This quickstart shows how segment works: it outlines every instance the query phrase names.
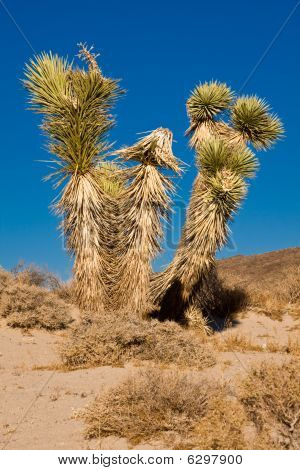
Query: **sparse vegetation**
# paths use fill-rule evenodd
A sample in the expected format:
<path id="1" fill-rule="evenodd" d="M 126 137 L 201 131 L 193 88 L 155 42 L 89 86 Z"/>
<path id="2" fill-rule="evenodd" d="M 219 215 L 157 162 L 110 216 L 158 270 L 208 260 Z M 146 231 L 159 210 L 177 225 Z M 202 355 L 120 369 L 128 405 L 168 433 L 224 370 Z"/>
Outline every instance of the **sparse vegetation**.
<path id="1" fill-rule="evenodd" d="M 61 289 L 62 285 L 57 283 L 55 278 L 52 274 L 32 266 L 21 270 L 14 270 L 13 274 L 0 269 L 0 316 L 5 318 L 9 326 L 22 328 L 26 329 L 31 328 L 41 328 L 51 330 L 64 329 L 72 322 L 72 318 L 70 314 L 70 305 L 63 301 L 55 292 L 56 289 Z M 43 285 L 50 285 L 55 289 L 52 292 L 46 289 Z"/>
<path id="2" fill-rule="evenodd" d="M 243 407 L 236 397 L 227 395 L 222 388 L 215 393 L 211 395 L 208 401 L 208 405 L 206 413 L 198 422 L 191 437 L 189 442 L 182 442 L 180 447 L 184 449 L 188 448 L 216 450 L 221 449 L 235 449 L 239 450 L 244 449 L 251 448 L 251 439 L 247 434 L 247 419 L 245 411 Z"/>
<path id="3" fill-rule="evenodd" d="M 292 339 L 290 336 L 286 344 L 280 344 L 277 342 L 273 341 L 269 341 L 266 346 L 266 349 L 270 352 L 274 352 L 287 353 L 296 356 L 300 355 L 300 340 L 298 339 Z"/>
<path id="4" fill-rule="evenodd" d="M 180 242 L 173 259 L 163 272 L 153 273 L 152 261 L 161 249 L 163 222 L 171 212 L 171 196 L 175 186 L 171 178 L 181 173 L 180 162 L 172 153 L 173 134 L 170 130 L 160 127 L 143 136 L 133 145 L 113 151 L 108 141 L 108 133 L 115 123 L 110 110 L 122 93 L 118 81 L 105 77 L 98 64 L 97 55 L 81 43 L 78 56 L 84 66 L 52 54 L 42 53 L 26 64 L 24 85 L 28 92 L 31 109 L 43 116 L 41 127 L 48 139 L 48 148 L 53 157 L 54 173 L 47 176 L 61 192 L 52 208 L 64 219 L 61 225 L 68 251 L 74 258 L 74 279 L 67 285 L 45 270 L 20 264 L 11 274 L 0 269 L 0 314 L 11 327 L 54 330 L 67 328 L 71 324 L 70 303 L 75 301 L 81 310 L 81 318 L 62 339 L 59 349 L 62 365 L 54 365 L 66 372 L 75 369 L 105 366 L 123 366 L 129 362 L 136 366 L 135 373 L 99 396 L 79 414 L 86 422 L 86 438 L 100 438 L 112 435 L 127 439 L 133 445 L 146 441 L 170 448 L 244 449 L 255 447 L 293 449 L 300 444 L 300 388 L 295 359 L 299 354 L 299 343 L 292 338 L 285 344 L 270 341 L 262 345 L 239 333 L 226 334 L 220 331 L 233 321 L 233 316 L 249 307 L 279 320 L 285 312 L 295 313 L 300 305 L 300 269 L 298 264 L 292 265 L 271 281 L 262 276 L 251 283 L 242 275 L 218 276 L 216 254 L 227 242 L 230 222 L 246 197 L 250 179 L 255 176 L 259 166 L 254 150 L 268 150 L 283 134 L 283 126 L 266 102 L 256 96 L 237 96 L 226 84 L 215 81 L 201 83 L 195 87 L 187 101 L 187 112 L 190 122 L 186 134 L 195 153 L 197 170 Z M 244 381 L 227 387 L 219 381 L 199 372 L 214 365 L 219 352 L 267 353 L 290 354 L 292 361 L 281 366 L 266 364 L 252 368 Z M 61 398 L 56 388 L 49 398 L 54 403 Z M 223 370 L 233 368 L 231 361 L 223 361 Z M 35 366 L 41 371 L 48 366 L 43 364 Z"/>
<path id="5" fill-rule="evenodd" d="M 287 363 L 282 366 L 268 364 L 264 364 L 258 368 L 253 368 L 248 377 L 244 382 L 241 394 L 241 400 L 247 412 L 249 417 L 256 425 L 258 431 L 268 435 L 269 445 L 273 448 L 299 448 L 300 440 L 300 392 L 299 365 L 296 361 Z"/>
<path id="6" fill-rule="evenodd" d="M 73 330 L 68 340 L 61 345 L 61 357 L 64 365 L 71 368 L 111 365 L 122 365 L 129 360 L 148 361 L 153 361 L 164 364 L 175 364 L 179 366 L 200 369 L 213 365 L 215 361 L 211 350 L 203 344 L 201 337 L 191 331 L 185 329 L 174 322 L 162 322 L 138 318 L 134 314 L 125 313 L 117 315 L 110 313 L 103 313 L 96 318 L 87 317 L 77 326 Z"/>
<path id="7" fill-rule="evenodd" d="M 300 385 L 297 374 L 296 364 L 288 363 L 283 367 L 263 364 L 260 368 L 252 370 L 242 384 L 238 397 L 234 396 L 226 387 L 176 371 L 148 369 L 131 376 L 120 384 L 110 389 L 77 415 L 86 421 L 86 438 L 100 438 L 112 435 L 127 438 L 132 445 L 147 441 L 169 448 L 197 449 L 249 449 L 298 448 L 300 435 Z"/>
<path id="8" fill-rule="evenodd" d="M 230 289 L 237 289 L 244 294 L 245 304 L 248 308 L 254 308 L 256 311 L 264 314 L 275 320 L 281 320 L 284 314 L 289 313 L 295 317 L 299 317 L 300 309 L 300 271 L 299 264 L 296 264 L 292 256 L 293 248 L 290 255 L 291 259 L 288 264 L 286 260 L 281 263 L 276 256 L 277 253 L 267 253 L 263 255 L 258 255 L 244 260 L 245 257 L 239 257 L 219 263 L 219 271 L 221 275 L 222 283 Z M 285 250 L 283 250 L 279 256 L 283 256 Z M 297 260 L 297 251 L 294 256 Z"/>
<path id="9" fill-rule="evenodd" d="M 186 437 L 191 433 L 199 419 L 206 414 L 209 396 L 212 392 L 207 383 L 200 382 L 189 375 L 181 374 L 175 370 L 169 371 L 158 370 L 151 368 L 127 378 L 124 382 L 101 395 L 88 407 L 82 413 L 87 426 L 85 435 L 89 438 L 104 437 L 110 435 L 116 435 L 120 437 L 126 437 L 133 444 L 151 439 L 158 440 L 165 438 L 171 435 L 182 435 Z"/>
<path id="10" fill-rule="evenodd" d="M 245 336 L 238 334 L 231 333 L 231 334 L 224 337 L 220 337 L 217 333 L 211 340 L 218 351 L 233 351 L 248 352 L 246 351 L 260 352 L 264 351 L 264 348 L 258 344 L 255 343 Z"/>
<path id="11" fill-rule="evenodd" d="M 17 282 L 31 286 L 43 287 L 49 290 L 54 291 L 58 289 L 62 286 L 62 282 L 52 273 L 48 269 L 43 269 L 33 264 L 26 265 L 24 261 L 20 261 L 16 266 L 12 268 L 11 272 Z"/>

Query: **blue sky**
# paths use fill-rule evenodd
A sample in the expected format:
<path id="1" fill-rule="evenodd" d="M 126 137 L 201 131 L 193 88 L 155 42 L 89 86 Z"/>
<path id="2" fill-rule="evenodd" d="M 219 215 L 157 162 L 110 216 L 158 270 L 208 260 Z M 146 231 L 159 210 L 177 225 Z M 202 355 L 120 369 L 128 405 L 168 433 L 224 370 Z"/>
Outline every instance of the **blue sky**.
<path id="1" fill-rule="evenodd" d="M 21 85 L 24 64 L 33 54 L 31 47 L 37 52 L 51 50 L 71 58 L 77 53 L 76 44 L 82 40 L 92 44 L 101 53 L 100 62 L 105 74 L 122 80 L 122 85 L 128 92 L 116 106 L 117 126 L 110 134 L 117 146 L 133 143 L 137 133 L 161 126 L 170 128 L 175 135 L 174 153 L 191 166 L 178 184 L 178 200 L 181 208 L 187 203 L 195 174 L 193 153 L 188 148 L 184 133 L 188 125 L 185 108 L 185 103 L 191 89 L 200 81 L 215 79 L 226 82 L 234 89 L 238 91 L 276 35 L 296 4 L 295 1 L 276 2 L 269 0 L 247 2 L 235 1 L 144 1 L 48 0 L 42 1 L 3 0 L 14 20 L 10 18 L 0 1 L 2 85 L 1 108 L 1 174 L 0 265 L 10 268 L 21 259 L 47 267 L 64 278 L 69 278 L 72 263 L 65 251 L 57 230 L 58 219 L 49 212 L 48 207 L 55 194 L 49 183 L 40 181 L 47 172 L 45 165 L 36 161 L 45 159 L 44 140 L 38 128 L 39 117 L 26 110 L 26 94 Z M 243 93 L 255 93 L 267 100 L 282 119 L 286 130 L 286 138 L 269 152 L 259 154 L 261 166 L 258 176 L 252 183 L 247 200 L 232 224 L 233 242 L 221 252 L 221 256 L 257 253 L 300 245 L 299 188 L 299 150 L 298 146 L 300 97 L 299 88 L 300 62 L 299 58 L 300 4 L 244 88 Z M 157 268 L 172 257 L 172 247 L 168 247 L 156 262 Z M 181 218 L 177 212 L 174 219 L 174 240 L 178 240 Z"/>

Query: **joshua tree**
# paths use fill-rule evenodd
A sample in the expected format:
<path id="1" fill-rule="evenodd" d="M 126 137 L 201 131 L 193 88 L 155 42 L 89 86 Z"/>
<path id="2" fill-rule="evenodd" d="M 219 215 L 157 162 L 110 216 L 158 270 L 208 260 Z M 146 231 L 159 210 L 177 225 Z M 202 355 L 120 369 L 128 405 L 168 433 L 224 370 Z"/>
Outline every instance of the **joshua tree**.
<path id="1" fill-rule="evenodd" d="M 125 171 L 130 182 L 123 194 L 119 205 L 120 215 L 120 236 L 116 258 L 118 262 L 118 278 L 116 285 L 115 305 L 123 308 L 132 310 L 139 314 L 144 313 L 147 309 L 149 283 L 152 272 L 151 262 L 160 249 L 160 240 L 163 234 L 162 227 L 162 219 L 168 216 L 170 200 L 169 195 L 173 188 L 170 179 L 159 170 L 164 169 L 172 170 L 179 174 L 180 169 L 177 161 L 172 152 L 172 134 L 168 129 L 158 128 L 132 146 L 117 151 L 125 161 L 137 161 L 139 164 Z"/>
<path id="2" fill-rule="evenodd" d="M 226 85 L 214 81 L 198 86 L 193 92 L 187 103 L 187 110 L 191 122 L 187 134 L 191 134 L 190 144 L 196 151 L 196 158 L 199 171 L 195 181 L 181 240 L 173 261 L 165 271 L 154 276 L 151 287 L 151 297 L 153 302 L 160 307 L 162 317 L 182 317 L 187 308 L 201 293 L 201 289 L 209 284 L 209 276 L 214 267 L 216 251 L 226 243 L 228 232 L 228 223 L 240 205 L 247 192 L 247 178 L 253 177 L 258 166 L 257 160 L 247 144 L 252 144 L 255 148 L 266 149 L 284 132 L 278 118 L 270 113 L 268 105 L 257 97 L 242 97 L 234 101 L 234 95 Z M 229 120 L 224 120 L 224 111 L 230 112 Z"/>
<path id="3" fill-rule="evenodd" d="M 56 211 L 64 217 L 62 227 L 69 251 L 75 256 L 74 271 L 76 291 L 79 304 L 84 309 L 130 309 L 142 315 L 152 304 L 166 316 L 181 315 L 198 301 L 204 289 L 209 289 L 211 273 L 214 269 L 216 251 L 226 243 L 229 229 L 228 224 L 247 193 L 247 179 L 253 177 L 259 164 L 249 145 L 257 149 L 268 149 L 281 135 L 283 131 L 279 118 L 270 113 L 269 105 L 255 96 L 242 96 L 237 99 L 226 84 L 211 82 L 197 86 L 187 101 L 187 108 L 190 124 L 187 134 L 190 138 L 190 144 L 196 153 L 196 160 L 199 171 L 195 181 L 181 240 L 173 261 L 164 272 L 153 275 L 150 262 L 159 251 L 163 219 L 168 216 L 173 185 L 165 169 L 180 173 L 179 163 L 172 153 L 172 134 L 168 129 L 159 128 L 142 138 L 133 146 L 114 152 L 126 162 L 137 161 L 138 165 L 121 168 L 104 160 L 109 147 L 105 137 L 114 122 L 109 112 L 112 105 L 121 92 L 116 81 L 104 77 L 97 64 L 97 55 L 82 45 L 78 56 L 88 64 L 88 70 L 75 68 L 66 60 L 51 54 L 42 54 L 34 58 L 26 68 L 24 85 L 28 89 L 33 110 L 44 115 L 42 128 L 49 138 L 49 151 L 57 156 L 52 160 L 57 169 L 47 178 L 55 178 L 56 187 L 63 185 L 60 199 L 55 204 Z"/>
<path id="4" fill-rule="evenodd" d="M 98 67 L 95 54 L 82 45 L 78 56 L 85 59 L 88 65 L 88 70 L 75 68 L 66 60 L 55 55 L 42 53 L 34 58 L 26 67 L 24 84 L 30 94 L 31 107 L 35 112 L 43 114 L 42 128 L 49 140 L 49 151 L 56 156 L 52 161 L 57 169 L 47 177 L 55 179 L 55 186 L 58 187 L 64 184 L 60 198 L 55 204 L 56 211 L 63 216 L 62 229 L 64 233 L 68 250 L 75 256 L 74 265 L 74 273 L 77 298 L 80 306 L 94 310 L 101 308 L 105 300 L 105 280 L 109 272 L 107 247 L 110 237 L 110 224 L 106 214 L 111 198 L 105 189 L 111 178 L 107 176 L 108 169 L 100 165 L 109 147 L 105 139 L 108 131 L 113 126 L 113 120 L 109 114 L 109 110 L 120 93 L 117 81 L 104 77 Z"/>

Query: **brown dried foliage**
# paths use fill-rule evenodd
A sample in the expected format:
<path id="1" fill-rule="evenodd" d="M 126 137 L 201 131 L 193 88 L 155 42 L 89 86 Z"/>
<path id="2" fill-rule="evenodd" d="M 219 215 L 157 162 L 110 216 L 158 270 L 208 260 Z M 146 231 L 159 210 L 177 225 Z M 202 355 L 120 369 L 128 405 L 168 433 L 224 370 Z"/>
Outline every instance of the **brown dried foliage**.
<path id="1" fill-rule="evenodd" d="M 63 364 L 69 368 L 74 368 L 109 365 L 123 365 L 129 360 L 148 361 L 153 361 L 164 364 L 175 364 L 179 366 L 200 369 L 213 365 L 215 361 L 211 350 L 204 346 L 200 336 L 179 326 L 173 322 L 160 322 L 156 320 L 145 320 L 129 312 L 109 313 L 103 313 L 96 318 L 85 317 L 81 323 L 74 328 L 67 341 L 61 345 L 61 356 Z"/>
<path id="2" fill-rule="evenodd" d="M 296 364 L 291 362 L 282 367 L 266 364 L 252 370 L 241 386 L 237 397 L 226 387 L 191 374 L 187 374 L 174 370 L 159 370 L 151 368 L 140 371 L 130 376 L 121 383 L 102 394 L 91 404 L 79 413 L 79 417 L 83 418 L 86 424 L 86 438 L 101 438 L 111 435 L 127 438 L 132 445 L 148 441 L 157 448 L 190 449 L 293 449 L 299 446 L 300 429 L 299 392 L 300 383 Z"/>
<path id="3" fill-rule="evenodd" d="M 41 282 L 46 278 L 40 276 L 42 271 L 34 271 L 31 269 L 15 275 L 0 270 L 0 315 L 5 318 L 9 326 L 23 328 L 41 328 L 50 330 L 65 329 L 72 321 L 69 311 L 71 307 L 54 293 L 38 285 Z"/>
<path id="4" fill-rule="evenodd" d="M 283 365 L 264 364 L 258 368 L 253 368 L 242 386 L 241 399 L 249 417 L 255 424 L 258 431 L 268 436 L 268 439 L 270 448 L 281 448 L 294 449 L 299 448 L 300 442 L 300 384 L 299 365 L 298 361 L 292 361 Z"/>

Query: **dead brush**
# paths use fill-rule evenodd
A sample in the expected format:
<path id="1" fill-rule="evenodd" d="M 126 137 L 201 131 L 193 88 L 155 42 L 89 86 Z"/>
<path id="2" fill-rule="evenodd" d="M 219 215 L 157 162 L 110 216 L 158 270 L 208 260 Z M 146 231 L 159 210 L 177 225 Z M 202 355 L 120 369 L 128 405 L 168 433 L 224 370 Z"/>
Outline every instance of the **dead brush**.
<path id="1" fill-rule="evenodd" d="M 227 273 L 223 282 L 227 285 L 239 284 L 244 291 L 247 297 L 247 306 L 254 308 L 259 312 L 275 320 L 281 320 L 284 314 L 288 313 L 297 317 L 299 316 L 300 296 L 300 265 L 293 265 L 283 270 L 279 277 L 271 282 L 266 281 L 262 282 L 252 283 L 245 287 L 242 280 Z"/>
<path id="2" fill-rule="evenodd" d="M 52 290 L 58 289 L 62 284 L 62 283 L 57 276 L 46 269 L 43 269 L 33 264 L 26 265 L 24 261 L 20 261 L 11 271 L 15 278 L 17 282 L 28 285 L 34 285 L 32 286 L 43 287 Z"/>
<path id="3" fill-rule="evenodd" d="M 261 288 L 254 288 L 249 291 L 249 305 L 255 308 L 258 312 L 263 314 L 275 320 L 281 320 L 283 315 L 287 311 L 286 307 L 286 303 L 279 299 L 277 293 L 272 290 Z"/>
<path id="4" fill-rule="evenodd" d="M 110 365 L 123 365 L 130 360 L 147 361 L 153 361 L 163 364 L 175 364 L 179 366 L 200 369 L 211 366 L 215 363 L 214 356 L 208 347 L 203 345 L 201 338 L 196 334 L 183 328 L 174 322 L 160 322 L 156 320 L 148 320 L 140 318 L 133 314 L 121 312 L 117 315 L 113 313 L 102 312 L 96 319 L 86 316 L 78 326 L 74 327 L 68 339 L 60 347 L 61 360 L 67 368 L 77 368 Z"/>
<path id="5" fill-rule="evenodd" d="M 76 304 L 77 300 L 76 296 L 75 287 L 73 281 L 70 281 L 62 283 L 57 287 L 53 291 L 60 299 L 69 304 Z"/>
<path id="6" fill-rule="evenodd" d="M 49 330 L 65 329 L 72 321 L 69 311 L 70 306 L 60 299 L 53 293 L 43 288 L 33 285 L 29 285 L 14 281 L 11 277 L 10 282 L 2 291 L 0 301 L 0 315 L 7 319 L 8 326 L 23 328 L 43 328 Z"/>
<path id="7" fill-rule="evenodd" d="M 247 430 L 250 424 L 242 404 L 234 396 L 230 395 L 226 387 L 191 374 L 183 373 L 175 369 L 171 370 L 160 370 L 152 368 L 148 368 L 133 374 L 116 386 L 99 395 L 93 403 L 77 413 L 77 417 L 83 419 L 86 425 L 85 434 L 87 438 L 102 438 L 112 435 L 127 439 L 131 445 L 136 445 L 141 442 L 149 442 L 157 448 L 180 449 L 251 449 L 257 437 L 255 430 L 252 437 Z"/>
<path id="8" fill-rule="evenodd" d="M 7 286 L 13 282 L 13 275 L 10 273 L 1 268 L 0 269 L 0 298 L 1 300 L 1 296 L 4 292 Z"/>
<path id="9" fill-rule="evenodd" d="M 32 264 L 27 265 L 21 260 L 16 266 L 12 268 L 10 272 L 0 269 L 0 297 L 3 288 L 10 284 L 14 283 L 44 288 L 56 294 L 61 299 L 70 304 L 76 303 L 76 299 L 74 287 L 74 283 L 72 281 L 66 282 L 62 282 L 57 276 L 46 269 Z"/>
<path id="10" fill-rule="evenodd" d="M 300 354 L 300 341 L 296 339 L 297 340 L 295 340 L 290 337 L 289 336 L 287 343 L 285 344 L 280 344 L 276 342 L 272 341 L 269 341 L 266 346 L 266 350 L 269 352 L 277 352 L 290 354 L 294 356 L 299 356 Z"/>
<path id="11" fill-rule="evenodd" d="M 269 448 L 294 449 L 299 448 L 300 442 L 300 392 L 299 365 L 295 360 L 281 365 L 275 365 L 264 363 L 260 367 L 252 369 L 249 375 L 242 384 L 240 398 L 250 419 L 254 422 L 258 431 L 268 437 L 269 444 Z"/>
<path id="12" fill-rule="evenodd" d="M 158 440 L 168 438 L 171 434 L 173 442 L 176 435 L 183 435 L 187 437 L 193 430 L 197 422 L 207 411 L 209 397 L 212 392 L 207 383 L 197 381 L 190 375 L 182 374 L 175 370 L 165 371 L 150 368 L 132 375 L 123 382 L 100 396 L 80 414 L 86 424 L 86 438 L 100 438 L 111 435 L 127 438 L 133 444 L 153 439 Z"/>
<path id="13" fill-rule="evenodd" d="M 239 450 L 253 448 L 251 441 L 247 436 L 246 430 L 248 423 L 246 414 L 240 402 L 234 397 L 227 396 L 222 388 L 210 397 L 206 413 L 197 424 L 193 433 L 190 438 L 190 441 L 185 442 L 181 442 L 180 449 L 188 449 L 188 448 L 213 450 L 226 449 Z"/>
<path id="14" fill-rule="evenodd" d="M 210 340 L 216 349 L 221 352 L 233 351 L 240 352 L 246 352 L 251 351 L 256 352 L 260 352 L 265 351 L 263 347 L 257 344 L 252 342 L 249 338 L 240 334 L 230 334 L 226 336 L 220 336 L 216 333 Z"/>
<path id="15" fill-rule="evenodd" d="M 288 268 L 284 271 L 284 277 L 283 281 L 280 285 L 278 292 L 279 298 L 293 305 L 294 304 L 300 303 L 300 265 L 295 265 Z"/>

